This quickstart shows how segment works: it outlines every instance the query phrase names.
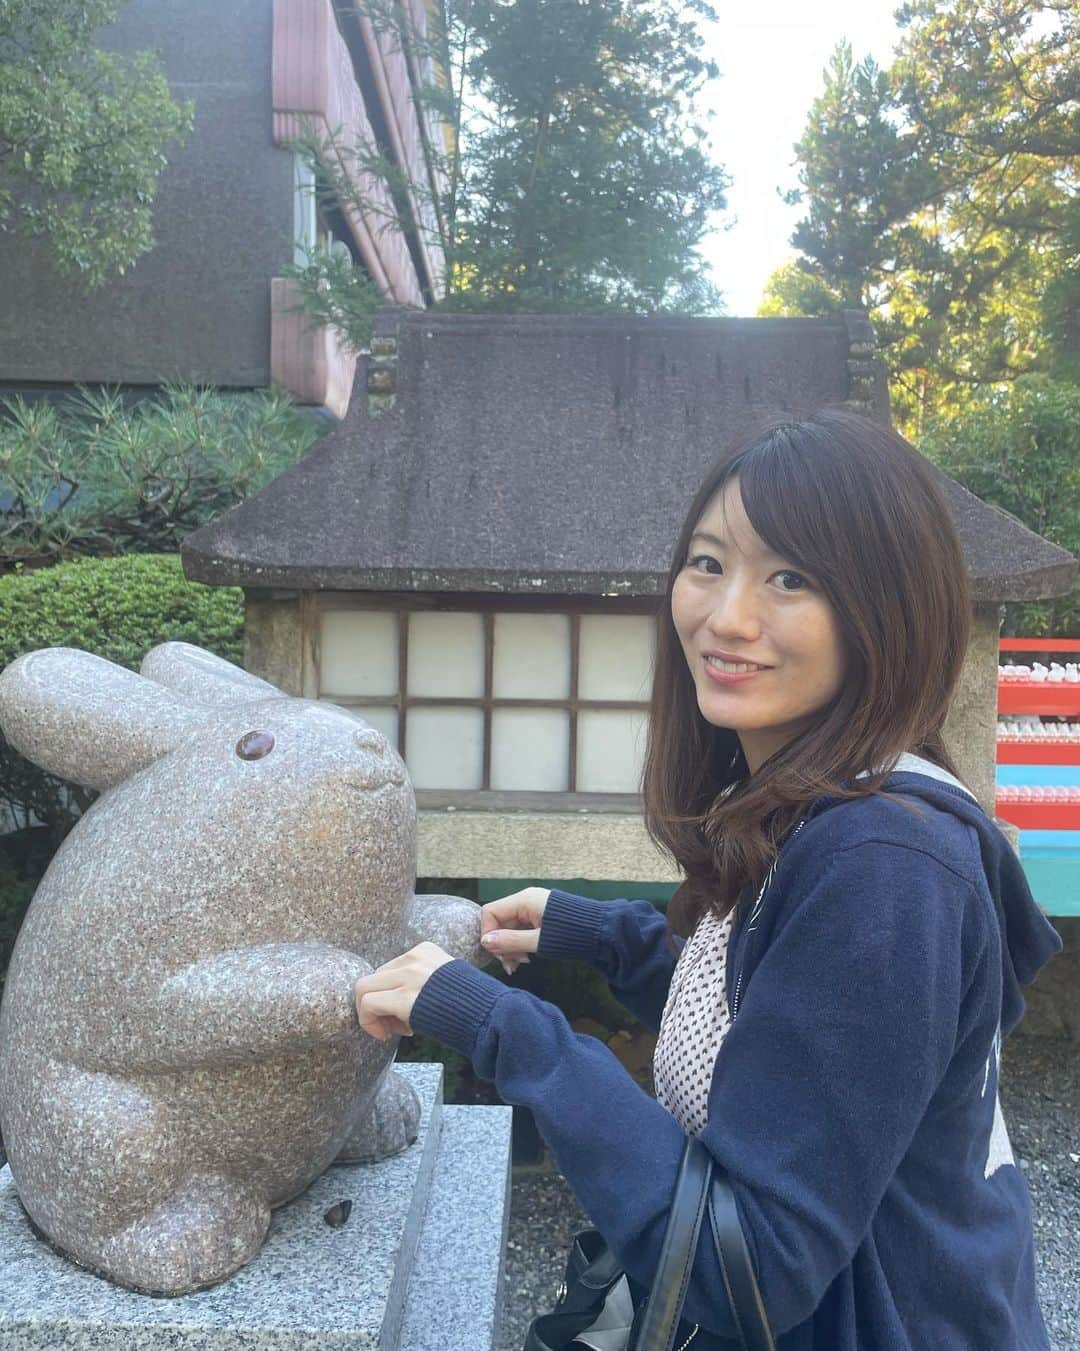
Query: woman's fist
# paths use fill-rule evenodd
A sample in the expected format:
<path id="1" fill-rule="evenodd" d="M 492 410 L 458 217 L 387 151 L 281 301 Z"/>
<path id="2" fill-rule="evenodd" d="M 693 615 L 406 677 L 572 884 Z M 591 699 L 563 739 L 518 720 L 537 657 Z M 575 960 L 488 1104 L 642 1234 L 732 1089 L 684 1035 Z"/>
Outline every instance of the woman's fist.
<path id="1" fill-rule="evenodd" d="M 377 1039 L 384 1040 L 393 1035 L 411 1035 L 410 1017 L 417 996 L 432 973 L 454 959 L 434 943 L 424 942 L 358 980 L 355 986 L 355 1001 L 361 1028 Z"/>
<path id="2" fill-rule="evenodd" d="M 528 954 L 537 950 L 542 919 L 550 894 L 547 888 L 532 886 L 484 905 L 481 916 L 481 944 L 486 951 L 499 960 L 507 973 L 512 973 L 521 964 L 529 960 Z"/>

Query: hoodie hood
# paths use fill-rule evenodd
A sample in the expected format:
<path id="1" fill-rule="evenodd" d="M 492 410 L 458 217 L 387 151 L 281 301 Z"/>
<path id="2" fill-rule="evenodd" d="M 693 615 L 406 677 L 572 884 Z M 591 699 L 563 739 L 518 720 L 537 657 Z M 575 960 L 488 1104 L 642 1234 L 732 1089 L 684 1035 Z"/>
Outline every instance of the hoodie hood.
<path id="1" fill-rule="evenodd" d="M 1022 986 L 1031 984 L 1042 967 L 1062 949 L 1062 940 L 1032 895 L 1020 859 L 1005 834 L 985 812 L 971 792 L 955 776 L 923 757 L 905 752 L 884 784 L 882 790 L 924 800 L 939 810 L 950 813 L 976 832 L 984 875 L 997 915 L 1002 938 L 1002 1034 L 1007 1037 L 1021 1020 L 1024 1009 Z M 807 820 L 843 800 L 827 796 L 815 800 L 807 814 Z"/>

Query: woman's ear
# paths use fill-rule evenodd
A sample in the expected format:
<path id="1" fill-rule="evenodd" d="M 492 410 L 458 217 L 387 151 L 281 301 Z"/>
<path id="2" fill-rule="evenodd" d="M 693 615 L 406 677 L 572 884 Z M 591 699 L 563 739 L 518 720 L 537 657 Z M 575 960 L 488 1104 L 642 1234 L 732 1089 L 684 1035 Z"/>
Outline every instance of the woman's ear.
<path id="1" fill-rule="evenodd" d="M 284 697 L 281 690 L 238 666 L 194 645 L 181 642 L 168 642 L 155 647 L 148 652 L 140 666 L 141 674 L 187 698 L 213 707 L 276 697 Z"/>
<path id="2" fill-rule="evenodd" d="M 206 722 L 210 710 L 150 680 L 91 653 L 72 648 L 48 648 L 22 655 L 0 672 L 0 729 L 14 747 L 41 768 L 85 787 L 103 790 L 116 785 L 186 741 Z"/>

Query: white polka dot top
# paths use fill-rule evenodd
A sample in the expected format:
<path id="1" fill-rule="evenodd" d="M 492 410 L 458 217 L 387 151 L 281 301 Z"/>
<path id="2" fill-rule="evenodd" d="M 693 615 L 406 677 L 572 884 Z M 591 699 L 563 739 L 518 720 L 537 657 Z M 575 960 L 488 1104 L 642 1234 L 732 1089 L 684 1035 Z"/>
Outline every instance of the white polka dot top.
<path id="1" fill-rule="evenodd" d="M 730 1024 L 726 990 L 726 954 L 732 926 L 732 914 L 720 920 L 710 909 L 702 916 L 678 958 L 661 1021 L 652 1072 L 657 1099 L 690 1134 L 699 1134 L 707 1121 L 708 1097 L 716 1057 Z"/>

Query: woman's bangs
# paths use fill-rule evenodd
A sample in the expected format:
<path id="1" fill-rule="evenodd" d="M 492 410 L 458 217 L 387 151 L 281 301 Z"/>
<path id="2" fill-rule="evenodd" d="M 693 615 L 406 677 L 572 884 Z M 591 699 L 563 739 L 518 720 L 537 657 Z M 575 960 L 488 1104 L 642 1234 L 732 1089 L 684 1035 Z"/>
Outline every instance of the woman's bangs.
<path id="1" fill-rule="evenodd" d="M 822 580 L 833 572 L 832 561 L 824 550 L 830 535 L 829 524 L 821 497 L 820 485 L 808 471 L 805 456 L 778 430 L 743 454 L 731 465 L 726 480 L 738 476 L 744 510 L 755 532 L 774 553 Z"/>

